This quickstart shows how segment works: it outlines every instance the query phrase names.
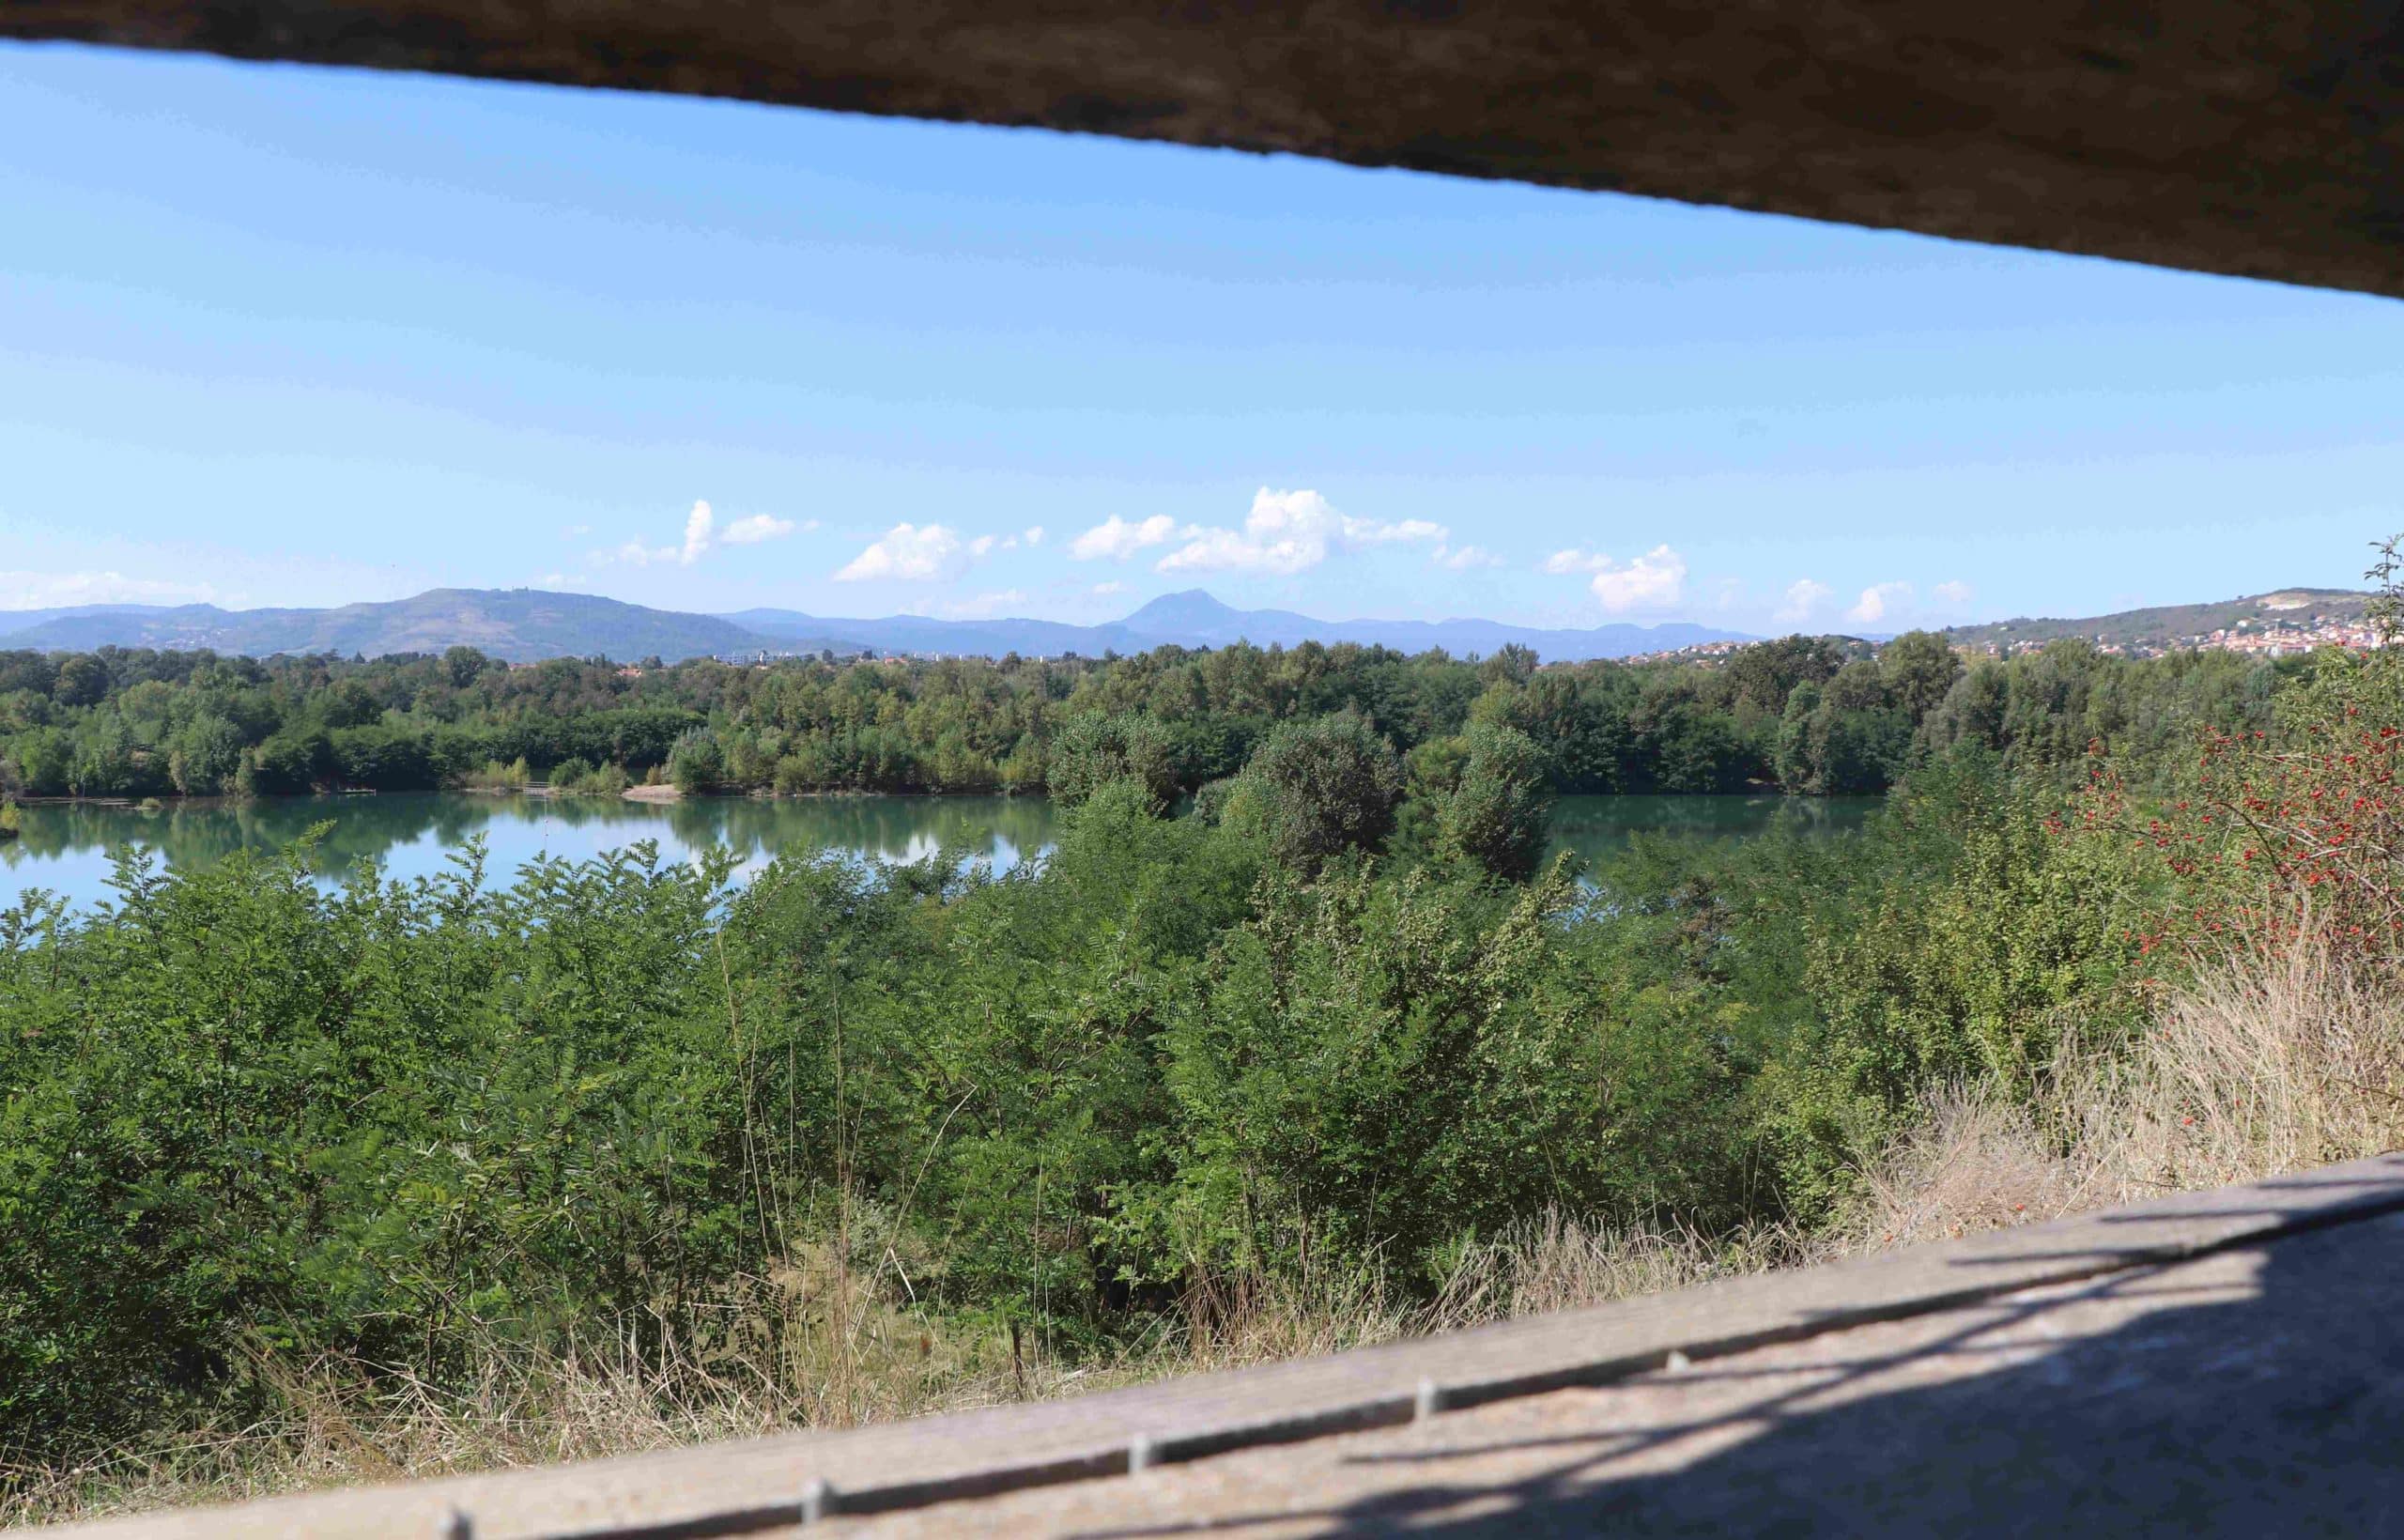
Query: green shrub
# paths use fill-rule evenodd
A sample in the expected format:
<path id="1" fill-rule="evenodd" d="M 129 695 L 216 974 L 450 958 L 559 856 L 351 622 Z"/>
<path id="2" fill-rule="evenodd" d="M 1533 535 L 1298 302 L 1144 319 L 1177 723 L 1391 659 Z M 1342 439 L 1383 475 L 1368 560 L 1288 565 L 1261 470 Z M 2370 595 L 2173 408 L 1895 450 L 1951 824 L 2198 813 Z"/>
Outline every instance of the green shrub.
<path id="1" fill-rule="evenodd" d="M 1226 797 L 1220 814 L 1224 825 L 1260 840 L 1273 862 L 1305 874 L 1315 872 L 1330 858 L 1349 850 L 1379 851 L 1393 829 L 1404 788 L 1403 765 L 1390 743 L 1361 716 L 1348 712 L 1309 722 L 1283 724 L 1256 750 Z"/>
<path id="2" fill-rule="evenodd" d="M 1780 1153 L 1795 1200 L 1807 1210 L 1837 1195 L 1864 1157 L 1881 1148 L 1919 1114 L 1926 1094 L 1946 1085 L 1980 1081 L 2024 1099 L 2049 1076 L 2065 1041 L 2106 1052 L 2137 1029 L 2143 1002 L 2126 967 L 2135 953 L 2127 940 L 2139 884 L 2125 844 L 2065 824 L 2026 790 L 2006 790 L 1957 811 L 1949 859 L 1936 871 L 1890 865 L 1857 904 L 1813 926 L 1800 990 L 1814 1010 L 1811 1024 L 1774 1058 L 1760 1090 L 1766 1128 Z"/>
<path id="3" fill-rule="evenodd" d="M 481 768 L 469 772 L 461 778 L 461 783 L 466 789 L 486 791 L 523 791 L 531 784 L 532 772 L 524 758 L 514 762 L 505 763 L 496 760 L 486 762 Z"/>
<path id="4" fill-rule="evenodd" d="M 1139 786 L 1156 811 L 1166 808 L 1179 791 L 1173 751 L 1167 733 L 1148 715 L 1127 713 L 1113 715 L 1092 714 L 1072 718 L 1053 744 L 1047 774 L 1047 786 L 1055 802 L 1064 808 L 1076 808 L 1110 782 L 1126 779 Z"/>
<path id="5" fill-rule="evenodd" d="M 1475 724 L 1465 734 L 1467 754 L 1459 769 L 1456 784 L 1441 808 L 1440 837 L 1446 849 L 1495 876 L 1519 883 L 1533 877 L 1548 842 L 1552 802 L 1544 755 L 1533 740 L 1515 729 Z"/>
<path id="6" fill-rule="evenodd" d="M 717 790 L 726 778 L 726 761 L 717 735 L 706 729 L 693 729 L 678 738 L 668 758 L 666 778 L 681 792 L 690 794 Z"/>

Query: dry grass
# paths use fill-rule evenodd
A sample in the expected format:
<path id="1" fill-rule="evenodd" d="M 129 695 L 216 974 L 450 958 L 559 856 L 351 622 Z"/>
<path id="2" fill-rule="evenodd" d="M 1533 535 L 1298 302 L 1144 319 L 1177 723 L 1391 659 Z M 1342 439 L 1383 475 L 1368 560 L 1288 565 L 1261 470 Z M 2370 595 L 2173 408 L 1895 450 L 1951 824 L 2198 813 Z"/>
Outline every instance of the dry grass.
<path id="1" fill-rule="evenodd" d="M 1865 1166 L 1854 1203 L 1818 1238 L 1822 1255 L 1839 1255 L 1930 1241 L 2049 1219 L 2097 1206 L 2098 1200 L 2078 1163 L 2067 1157 L 2032 1110 L 1975 1086 L 1948 1088 L 1930 1099 L 1923 1119 L 1911 1134 Z"/>
<path id="2" fill-rule="evenodd" d="M 1934 1099 L 1919 1130 L 1865 1169 L 1860 1201 L 1826 1239 L 1842 1251 L 1947 1238 L 2192 1190 L 2251 1181 L 2404 1147 L 2404 998 L 2392 984 L 2368 983 L 2309 938 L 2295 940 L 2243 939 L 2163 999 L 2144 1038 L 2119 1054 L 2069 1052 L 2035 1106 L 2011 1103 L 1980 1088 L 1957 1088 Z"/>
<path id="3" fill-rule="evenodd" d="M 2281 943 L 2247 942 L 2233 949 L 2200 979 L 2166 1001 L 2151 1031 L 2121 1064 L 2099 1063 L 2085 1078 L 2075 1135 L 2106 1202 L 2133 1200 L 2150 1194 L 2252 1180 L 2393 1150 L 2404 1143 L 2404 1002 L 2393 984 L 2366 983 L 2310 938 Z"/>
<path id="4" fill-rule="evenodd" d="M 1436 1301 L 1412 1324 L 1419 1331 L 1450 1330 L 1533 1314 L 1582 1307 L 1792 1265 L 1809 1256 L 1809 1241 L 1800 1233 L 1780 1227 L 1761 1227 L 1729 1238 L 1712 1238 L 1684 1227 L 1626 1228 L 1589 1225 L 1558 1210 L 1549 1210 L 1487 1245 L 1473 1249 L 1457 1263 Z"/>
<path id="5" fill-rule="evenodd" d="M 1085 1394 L 1165 1377 L 1281 1362 L 1763 1270 L 1800 1255 L 1796 1239 L 1779 1231 L 1721 1242 L 1694 1234 L 1598 1229 L 1550 1212 L 1494 1242 L 1467 1250 L 1432 1304 L 1403 1306 L 1374 1268 L 1252 1288 L 1161 1317 L 1117 1355 L 1070 1363 L 1054 1355 L 1036 1332 L 967 1334 L 880 1296 L 877 1274 L 832 1267 L 823 1255 L 733 1292 L 719 1318 L 688 1320 L 663 1353 L 621 1341 L 586 1344 L 558 1354 L 491 1344 L 471 1388 L 447 1391 L 413 1375 L 335 1359 L 294 1365 L 256 1359 L 278 1409 L 255 1423 L 210 1424 L 65 1470 L 20 1469 L 0 1481 L 0 1525 L 54 1522 L 370 1482 L 402 1480 L 621 1455 L 685 1444 Z"/>

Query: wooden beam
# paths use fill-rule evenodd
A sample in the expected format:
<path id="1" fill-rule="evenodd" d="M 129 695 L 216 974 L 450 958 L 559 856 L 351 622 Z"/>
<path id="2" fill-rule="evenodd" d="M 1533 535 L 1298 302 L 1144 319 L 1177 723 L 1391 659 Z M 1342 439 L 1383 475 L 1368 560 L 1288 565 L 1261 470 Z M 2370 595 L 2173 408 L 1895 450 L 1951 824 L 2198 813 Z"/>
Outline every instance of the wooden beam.
<path id="1" fill-rule="evenodd" d="M 1947 0 L 1305 0 L 1290 6 L 1053 0 L 0 0 L 0 35 L 740 99 L 847 111 L 1040 127 L 1643 194 L 2226 273 L 2404 296 L 2404 11 L 2395 0 L 2025 0 L 1983 7 Z"/>

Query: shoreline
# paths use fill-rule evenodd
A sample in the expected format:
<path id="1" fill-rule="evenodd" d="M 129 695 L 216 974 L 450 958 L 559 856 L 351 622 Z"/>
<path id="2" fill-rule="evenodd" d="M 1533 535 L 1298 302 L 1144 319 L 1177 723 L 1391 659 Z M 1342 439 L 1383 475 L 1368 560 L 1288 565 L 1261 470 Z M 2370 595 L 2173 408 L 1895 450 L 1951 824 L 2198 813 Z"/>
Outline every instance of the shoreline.
<path id="1" fill-rule="evenodd" d="M 791 801 L 895 798 L 951 799 L 958 798 L 1047 799 L 1048 792 L 994 788 L 942 791 L 829 788 L 795 793 L 777 793 L 772 791 L 685 793 L 670 785 L 633 785 L 615 794 L 562 792 L 544 782 L 520 788 L 443 786 L 388 792 L 371 788 L 343 788 L 297 793 L 261 793 L 246 796 L 224 793 L 146 797 L 9 794 L 20 808 L 54 807 L 109 808 L 138 811 L 152 804 L 152 810 L 216 808 L 321 799 L 392 796 L 455 795 L 565 801 L 624 801 L 665 806 L 683 801 Z"/>
<path id="2" fill-rule="evenodd" d="M 615 795 L 562 792 L 544 782 L 518 788 L 442 786 L 389 792 L 369 788 L 345 788 L 243 796 L 226 793 L 146 797 L 7 794 L 18 807 L 85 807 L 162 810 L 352 797 L 457 795 L 568 801 L 583 799 L 670 805 L 685 801 L 743 800 L 764 801 L 855 800 L 874 798 L 1049 800 L 1048 790 L 999 788 L 925 790 L 826 788 L 793 793 L 768 791 L 685 793 L 671 785 L 631 785 Z M 1814 794 L 1785 792 L 1766 783 L 1734 792 L 1667 792 L 1560 793 L 1558 798 L 1686 798 L 1735 801 L 1779 800 L 1804 804 L 1846 803 L 1884 799 L 1885 793 Z"/>

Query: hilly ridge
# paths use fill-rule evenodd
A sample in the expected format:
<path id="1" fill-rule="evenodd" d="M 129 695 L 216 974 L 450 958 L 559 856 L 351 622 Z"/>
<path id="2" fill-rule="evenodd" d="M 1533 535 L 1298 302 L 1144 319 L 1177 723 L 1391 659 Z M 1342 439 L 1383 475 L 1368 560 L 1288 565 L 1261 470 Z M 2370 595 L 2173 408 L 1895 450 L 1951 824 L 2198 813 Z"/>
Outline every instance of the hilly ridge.
<path id="1" fill-rule="evenodd" d="M 85 651 L 103 645 L 210 650 L 247 654 L 326 653 L 375 655 L 470 645 L 515 663 L 565 655 L 686 657 L 758 647 L 759 637 L 717 617 L 657 610 L 595 596 L 538 591 L 438 589 L 397 601 L 352 604 L 330 608 L 269 608 L 229 610 L 209 605 L 169 607 L 101 607 L 48 617 L 22 630 L 11 626 L 12 616 L 0 613 L 0 646 Z"/>
<path id="2" fill-rule="evenodd" d="M 1239 610 L 1198 588 L 1158 597 L 1118 622 L 1088 626 L 1033 620 L 947 621 L 910 616 L 848 621 L 766 608 L 724 617 L 782 642 L 806 635 L 826 635 L 879 650 L 979 654 L 1139 651 L 1166 644 L 1211 648 L 1245 641 L 1261 646 L 1295 646 L 1308 640 L 1385 645 L 1414 653 L 1439 647 L 1455 654 L 1490 654 L 1512 642 L 1530 647 L 1548 660 L 1574 661 L 1673 649 L 1711 640 L 1744 639 L 1740 634 L 1676 622 L 1649 626 L 1617 624 L 1588 629 L 1539 629 L 1470 618 L 1425 622 L 1365 620 L 1328 621 L 1280 609 Z"/>
<path id="3" fill-rule="evenodd" d="M 593 595 L 537 591 L 441 589 L 400 600 L 322 608 L 225 609 L 215 606 L 108 606 L 0 613 L 0 647 L 85 651 L 102 646 L 197 649 L 257 655 L 326 652 L 371 656 L 470 645 L 514 663 L 557 656 L 603 655 L 621 660 L 753 653 L 859 652 L 986 655 L 1139 651 L 1166 644 L 1210 648 L 1246 640 L 1261 646 L 1348 641 L 1418 651 L 1487 654 L 1516 642 L 1549 660 L 1609 658 L 1743 638 L 1741 634 L 1677 622 L 1650 626 L 1618 624 L 1583 630 L 1530 628 L 1478 619 L 1323 621 L 1287 610 L 1236 610 L 1200 589 L 1164 595 L 1117 622 L 1090 626 L 1031 619 L 949 620 L 906 615 L 845 620 L 766 608 L 717 616 L 659 610 Z"/>
<path id="4" fill-rule="evenodd" d="M 1324 620 L 1283 609 L 1239 610 L 1198 588 L 1158 597 L 1118 621 L 1088 625 L 1027 618 L 950 620 L 917 615 L 840 619 L 767 607 L 717 615 L 657 609 L 595 595 L 532 590 L 437 589 L 399 600 L 317 608 L 226 609 L 216 606 L 102 605 L 0 612 L 0 647 L 80 652 L 104 646 L 198 649 L 254 655 L 321 653 L 372 656 L 470 645 L 516 664 L 560 656 L 605 656 L 620 660 L 819 652 L 987 656 L 1138 652 L 1167 644 L 1208 649 L 1245 641 L 1260 646 L 1349 642 L 1416 652 L 1488 654 L 1513 644 L 1528 647 L 1548 662 L 1615 658 L 1750 638 L 1686 622 L 1547 629 L 1468 617 L 1434 621 Z M 2125 647 L 2162 649 L 2237 624 L 2359 622 L 2367 595 L 2345 590 L 2296 588 L 2208 603 L 2154 607 L 2085 618 L 2026 618 L 1952 627 L 1944 634 L 1957 645 L 2014 647 L 2070 638 Z"/>
<path id="5" fill-rule="evenodd" d="M 2086 618 L 2015 618 L 1999 622 L 1949 628 L 1945 635 L 1958 645 L 2010 646 L 2072 639 L 2124 647 L 2163 648 L 2247 622 L 2259 626 L 2265 623 L 2360 620 L 2369 594 L 2345 590 L 2293 588 L 2207 603 L 2152 607 Z"/>

